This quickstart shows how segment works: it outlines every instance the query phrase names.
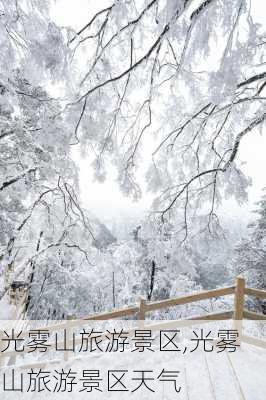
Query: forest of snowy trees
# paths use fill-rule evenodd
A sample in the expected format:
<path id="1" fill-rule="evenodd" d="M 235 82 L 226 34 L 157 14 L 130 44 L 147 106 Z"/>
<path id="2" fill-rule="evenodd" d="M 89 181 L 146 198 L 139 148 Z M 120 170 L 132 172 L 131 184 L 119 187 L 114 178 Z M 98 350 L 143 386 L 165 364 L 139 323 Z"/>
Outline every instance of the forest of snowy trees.
<path id="1" fill-rule="evenodd" d="M 253 205 L 254 213 L 243 221 L 231 215 L 221 219 L 220 211 L 225 200 L 232 199 L 242 205 L 248 201 L 248 193 L 252 183 L 239 157 L 242 140 L 259 132 L 264 135 L 266 112 L 265 27 L 256 21 L 258 0 L 123 0 L 87 1 L 87 23 L 77 30 L 70 26 L 60 26 L 54 17 L 52 0 L 0 0 L 0 299 L 4 298 L 12 281 L 26 280 L 28 286 L 27 317 L 34 319 L 57 319 L 72 315 L 78 316 L 135 303 L 140 295 L 149 300 L 164 299 L 196 290 L 213 288 L 231 283 L 239 273 L 243 274 L 251 286 L 266 289 L 266 196 L 262 193 L 259 202 Z M 115 181 L 124 196 L 136 201 L 148 194 L 154 199 L 146 213 L 130 222 L 126 218 L 119 224 L 125 234 L 122 238 L 88 208 L 80 196 L 82 182 L 79 169 L 79 157 L 87 162 L 88 171 L 93 171 L 94 179 L 103 183 L 110 178 L 110 171 L 114 171 Z M 196 308 L 185 306 L 167 317 L 175 318 L 198 313 Z M 205 309 L 219 309 L 222 300 L 200 304 Z M 266 306 L 262 301 L 252 305 L 266 313 Z M 254 138 L 254 157 L 256 157 L 256 143 Z"/>

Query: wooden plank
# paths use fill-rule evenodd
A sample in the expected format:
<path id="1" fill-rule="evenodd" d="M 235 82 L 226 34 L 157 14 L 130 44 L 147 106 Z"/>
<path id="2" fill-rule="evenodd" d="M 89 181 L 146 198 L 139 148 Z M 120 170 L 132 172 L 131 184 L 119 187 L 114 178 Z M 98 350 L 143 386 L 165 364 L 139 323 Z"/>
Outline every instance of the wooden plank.
<path id="1" fill-rule="evenodd" d="M 231 319 L 233 314 L 233 313 L 232 309 L 231 311 L 210 314 L 202 316 L 193 316 L 185 319 L 175 320 L 163 320 L 158 323 L 159 322 L 153 321 L 148 321 L 152 323 L 148 323 L 147 319 L 145 325 L 145 329 L 150 329 L 148 330 L 156 331 L 162 329 L 168 329 L 180 327 L 187 327 L 196 325 L 204 323 L 208 323 L 212 321 L 213 320 L 224 320 Z"/>
<path id="2" fill-rule="evenodd" d="M 234 311 L 228 311 L 224 312 L 212 313 L 201 316 L 192 317 L 187 319 L 188 320 L 194 321 L 195 320 L 209 321 L 214 320 L 227 320 L 232 318 L 233 312 Z"/>
<path id="3" fill-rule="evenodd" d="M 208 372 L 206 365 L 204 361 L 204 356 L 203 352 L 195 352 L 184 357 L 181 362 L 185 364 L 186 370 L 186 378 L 188 385 L 187 392 L 188 390 L 189 400 L 216 400 L 213 393 Z M 164 396 L 158 397 L 158 399 L 164 398 L 167 399 L 178 400 L 180 393 L 176 396 L 174 395 L 170 396 L 170 389 L 169 391 L 169 395 L 167 391 Z M 180 368 L 181 372 L 183 370 Z"/>
<path id="4" fill-rule="evenodd" d="M 187 368 L 185 363 L 184 365 L 184 377 L 185 387 L 185 391 L 187 399 L 188 400 L 190 400 L 189 393 L 189 388 L 187 374 Z"/>
<path id="5" fill-rule="evenodd" d="M 259 313 L 249 311 L 245 309 L 244 309 L 243 313 L 243 317 L 246 319 L 251 320 L 266 320 L 266 315 Z"/>
<path id="6" fill-rule="evenodd" d="M 266 340 L 260 339 L 258 338 L 245 335 L 242 335 L 242 341 L 248 344 L 253 345 L 257 347 L 262 347 L 260 348 L 266 349 Z"/>
<path id="7" fill-rule="evenodd" d="M 231 369 L 232 372 L 235 378 L 236 385 L 239 392 L 240 398 L 241 400 L 245 400 L 246 399 L 244 394 L 243 389 L 240 382 L 238 375 L 228 351 L 225 352 L 225 353 L 230 365 Z"/>
<path id="8" fill-rule="evenodd" d="M 172 299 L 169 299 L 151 303 L 146 303 L 146 311 L 152 311 L 160 309 L 167 308 L 174 306 L 186 304 L 193 302 L 194 302 L 211 298 L 229 295 L 233 294 L 235 291 L 235 286 L 230 286 L 228 287 L 220 288 L 208 291 L 204 291 L 199 293 L 195 293 L 195 294 L 183 296 Z"/>
<path id="9" fill-rule="evenodd" d="M 246 288 L 245 290 L 245 294 L 251 296 L 253 296 L 259 298 L 266 299 L 266 290 L 263 290 L 251 288 Z"/>
<path id="10" fill-rule="evenodd" d="M 205 357 L 206 357 L 209 368 L 209 373 L 211 377 L 213 384 L 215 395 L 215 400 L 240 400 L 239 392 L 236 384 L 234 374 L 233 376 L 231 368 L 228 364 L 228 360 L 226 355 L 226 351 L 219 353 L 213 352 L 209 353 L 205 353 Z"/>
<path id="11" fill-rule="evenodd" d="M 212 378 L 209 366 L 207 359 L 206 354 L 204 354 L 204 359 L 207 372 L 207 374 L 209 381 L 210 392 L 213 399 L 214 400 L 216 400 L 214 384 Z"/>

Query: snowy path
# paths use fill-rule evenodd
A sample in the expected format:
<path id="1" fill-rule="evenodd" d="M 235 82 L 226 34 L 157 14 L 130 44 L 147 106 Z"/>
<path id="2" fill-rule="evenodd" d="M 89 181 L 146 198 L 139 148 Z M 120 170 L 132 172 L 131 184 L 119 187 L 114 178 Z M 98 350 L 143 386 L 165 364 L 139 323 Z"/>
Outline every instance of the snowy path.
<path id="1" fill-rule="evenodd" d="M 175 354 L 171 352 L 165 353 L 155 352 L 149 354 L 145 353 L 133 354 L 128 352 L 122 353 L 115 353 L 92 354 L 56 364 L 46 364 L 44 370 L 70 370 L 78 373 L 84 370 L 99 370 L 103 379 L 101 383 L 102 392 L 94 390 L 90 393 L 77 391 L 75 387 L 72 393 L 65 392 L 59 393 L 40 392 L 37 398 L 36 393 L 1 393 L 1 400 L 28 399 L 65 399 L 86 399 L 90 398 L 94 400 L 107 398 L 116 400 L 122 394 L 123 400 L 129 399 L 191 400 L 266 400 L 266 351 L 250 345 L 243 345 L 242 349 L 234 353 L 205 353 L 201 352 L 185 355 Z M 108 391 L 106 377 L 109 370 L 127 370 L 129 375 L 124 382 L 130 389 L 126 392 L 121 393 Z M 134 370 L 145 370 L 154 371 L 155 380 L 146 382 L 154 391 L 149 391 L 145 386 L 131 394 L 132 387 L 136 386 L 137 382 L 132 381 L 132 374 Z M 163 368 L 169 371 L 179 371 L 178 384 L 182 390 L 178 393 L 174 391 L 174 382 L 156 382 L 156 377 Z M 30 367 L 20 371 L 29 371 Z"/>

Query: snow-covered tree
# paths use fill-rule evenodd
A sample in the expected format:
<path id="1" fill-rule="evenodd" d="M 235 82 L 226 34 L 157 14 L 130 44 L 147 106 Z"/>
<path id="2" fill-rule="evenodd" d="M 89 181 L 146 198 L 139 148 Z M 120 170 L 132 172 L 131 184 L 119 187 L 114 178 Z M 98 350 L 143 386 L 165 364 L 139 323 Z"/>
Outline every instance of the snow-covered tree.
<path id="1" fill-rule="evenodd" d="M 167 297 L 193 287 L 214 286 L 219 282 L 209 277 L 210 264 L 218 242 L 207 237 L 221 231 L 217 209 L 224 198 L 233 196 L 240 202 L 246 200 L 250 180 L 242 171 L 238 156 L 243 137 L 262 127 L 265 120 L 265 29 L 256 22 L 255 9 L 260 0 L 133 0 L 108 2 L 88 17 L 88 22 L 76 32 L 70 27 L 58 27 L 49 13 L 51 1 L 23 0 L 2 0 L 0 6 L 0 210 L 0 251 L 1 273 L 16 262 L 15 277 L 26 272 L 31 277 L 27 306 L 30 317 L 57 317 L 85 309 L 80 297 L 90 289 L 90 309 L 99 310 L 111 304 L 130 303 L 137 294 L 146 294 L 149 299 Z M 135 233 L 135 237 L 112 246 L 113 239 L 88 212 L 84 211 L 79 202 L 78 168 L 72 158 L 72 149 L 76 147 L 87 157 L 99 182 L 107 178 L 109 169 L 117 171 L 117 180 L 123 193 L 137 200 L 142 194 L 143 180 L 154 196 L 151 220 L 147 219 Z M 221 260 L 216 262 L 221 266 L 226 252 L 220 249 Z M 62 295 L 66 288 L 70 294 L 65 300 Z M 35 306 L 38 299 L 40 307 L 37 311 Z M 102 232 L 97 239 L 97 229 Z"/>
<path id="2" fill-rule="evenodd" d="M 79 87 L 75 97 L 66 108 L 69 113 L 78 112 L 72 135 L 73 144 L 81 145 L 84 153 L 93 151 L 93 163 L 96 177 L 101 180 L 105 179 L 110 162 L 117 168 L 120 187 L 124 193 L 138 199 L 141 195 L 141 181 L 139 175 L 146 175 L 147 187 L 155 194 L 154 209 L 163 222 L 169 217 L 175 219 L 182 213 L 183 239 L 187 238 L 194 223 L 195 214 L 205 215 L 205 228 L 213 232 L 217 224 L 217 208 L 224 197 L 235 196 L 241 203 L 246 199 L 249 180 L 242 172 L 241 165 L 237 160 L 242 138 L 262 126 L 266 116 L 265 107 L 264 28 L 254 21 L 257 1 L 251 3 L 247 0 L 220 1 L 170 0 L 131 1 L 115 2 L 97 11 L 80 30 L 69 39 L 69 46 L 74 50 L 73 63 L 83 61 L 76 77 L 79 81 Z"/>
<path id="3" fill-rule="evenodd" d="M 78 178 L 77 167 L 72 160 L 69 139 L 71 134 L 62 112 L 62 105 L 59 99 L 53 98 L 49 93 L 49 86 L 62 79 L 66 72 L 68 53 L 68 49 L 62 32 L 49 18 L 49 2 L 30 1 L 26 2 L 5 1 L 1 2 L 0 35 L 1 48 L 0 61 L 0 231 L 0 269 L 2 276 L 7 269 L 14 270 L 13 280 L 26 272 L 33 276 L 36 265 L 44 265 L 44 257 L 50 257 L 54 249 L 62 248 L 88 257 L 88 251 L 94 239 L 88 216 L 85 215 L 79 203 L 78 194 Z M 55 271 L 58 264 L 55 257 L 53 265 Z M 0 287 L 0 298 L 6 292 Z"/>
<path id="4" fill-rule="evenodd" d="M 257 203 L 257 207 L 254 211 L 256 216 L 255 220 L 248 225 L 246 234 L 235 248 L 234 260 L 233 258 L 232 269 L 234 274 L 241 273 L 245 278 L 248 286 L 257 288 L 266 289 L 266 195 L 264 194 Z M 261 312 L 266 313 L 266 306 L 265 301 L 250 299 L 250 305 Z"/>
<path id="5" fill-rule="evenodd" d="M 257 203 L 257 207 L 254 211 L 256 218 L 253 222 L 248 225 L 248 234 L 240 243 L 236 248 L 237 257 L 235 261 L 237 270 L 244 273 L 247 277 L 247 281 L 251 286 L 266 289 L 266 196 L 265 193 Z"/>

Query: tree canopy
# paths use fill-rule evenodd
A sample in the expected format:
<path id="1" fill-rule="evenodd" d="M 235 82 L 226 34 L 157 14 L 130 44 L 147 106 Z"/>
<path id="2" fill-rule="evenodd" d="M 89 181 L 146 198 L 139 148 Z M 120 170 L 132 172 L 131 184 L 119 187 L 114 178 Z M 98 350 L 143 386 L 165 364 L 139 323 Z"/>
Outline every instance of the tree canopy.
<path id="1" fill-rule="evenodd" d="M 73 142 L 88 146 L 88 151 L 93 152 L 95 173 L 99 179 L 104 179 L 109 159 L 118 169 L 118 181 L 123 192 L 136 198 L 141 196 L 139 169 L 145 177 L 148 187 L 155 194 L 153 207 L 163 222 L 168 218 L 179 219 L 186 238 L 197 212 L 206 214 L 206 227 L 212 230 L 217 224 L 216 210 L 223 196 L 234 196 L 241 201 L 245 199 L 249 179 L 242 173 L 237 157 L 242 138 L 257 128 L 261 128 L 265 118 L 265 84 L 263 28 L 253 21 L 251 6 L 248 1 L 155 1 L 116 2 L 96 13 L 69 41 L 75 52 L 73 59 L 77 61 L 81 53 L 88 57 L 80 73 L 79 88 L 74 101 L 68 105 L 68 111 L 79 109 L 79 116 L 76 121 Z"/>
<path id="2" fill-rule="evenodd" d="M 104 7 L 94 5 L 95 13 L 91 13 L 91 1 L 87 6 L 88 22 L 75 31 L 72 26 L 59 26 L 52 15 L 50 1 L 24 0 L 2 0 L 0 4 L 0 222 L 0 259 L 2 271 L 17 262 L 16 275 L 31 270 L 32 296 L 43 296 L 43 283 L 60 281 L 60 277 L 80 266 L 80 274 L 97 263 L 105 268 L 107 255 L 99 262 L 97 232 L 103 233 L 103 227 L 80 202 L 78 164 L 73 161 L 73 150 L 78 149 L 100 182 L 108 179 L 109 171 L 115 169 L 117 181 L 122 192 L 136 200 L 149 191 L 153 194 L 151 217 L 142 224 L 142 245 L 131 244 L 142 266 L 152 263 L 154 276 L 158 259 L 163 267 L 169 258 L 181 267 L 183 259 L 190 276 L 198 276 L 196 235 L 221 232 L 217 210 L 223 199 L 232 196 L 242 203 L 246 198 L 250 179 L 244 174 L 238 157 L 242 139 L 262 127 L 266 117 L 265 104 L 266 73 L 265 68 L 265 28 L 256 21 L 256 2 L 245 0 L 150 0 L 106 1 Z M 172 246 L 189 242 L 184 253 Z M 41 284 L 34 293 L 33 275 Z M 154 288 L 145 274 L 149 289 L 151 294 Z M 127 244 L 120 251 L 126 255 Z M 209 265 L 208 256 L 202 259 Z M 61 295 L 58 290 L 58 303 Z"/>

